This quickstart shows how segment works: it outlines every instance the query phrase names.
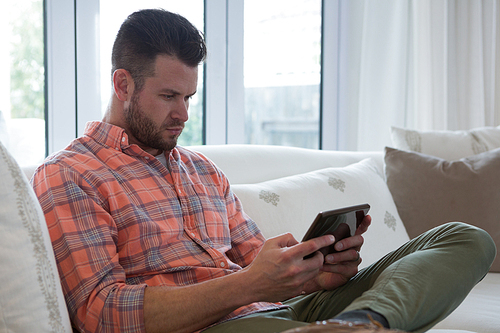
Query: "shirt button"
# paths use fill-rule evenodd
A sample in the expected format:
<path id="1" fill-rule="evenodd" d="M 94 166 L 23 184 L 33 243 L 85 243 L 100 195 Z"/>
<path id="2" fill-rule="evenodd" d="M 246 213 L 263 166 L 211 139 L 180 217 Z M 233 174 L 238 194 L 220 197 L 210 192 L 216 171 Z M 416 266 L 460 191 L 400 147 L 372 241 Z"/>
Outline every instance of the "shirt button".
<path id="1" fill-rule="evenodd" d="M 149 160 L 149 157 L 147 156 L 144 158 L 147 160 Z"/>
<path id="2" fill-rule="evenodd" d="M 191 235 L 194 239 L 195 235 L 194 232 L 193 234 L 192 232 Z"/>
<path id="3" fill-rule="evenodd" d="M 225 267 L 225 263 L 224 262 L 220 262 L 220 266 L 223 267 Z"/>
<path id="4" fill-rule="evenodd" d="M 115 150 L 119 151 L 119 148 L 117 147 L 115 147 Z"/>
<path id="5" fill-rule="evenodd" d="M 125 142 L 125 137 L 122 137 L 122 142 Z"/>

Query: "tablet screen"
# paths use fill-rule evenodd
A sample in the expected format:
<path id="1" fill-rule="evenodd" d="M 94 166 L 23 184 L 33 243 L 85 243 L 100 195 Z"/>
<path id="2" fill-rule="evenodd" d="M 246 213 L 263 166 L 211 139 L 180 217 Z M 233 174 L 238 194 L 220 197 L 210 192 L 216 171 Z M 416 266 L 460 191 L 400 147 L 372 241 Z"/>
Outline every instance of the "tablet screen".
<path id="1" fill-rule="evenodd" d="M 335 242 L 347 237 L 353 236 L 357 228 L 371 207 L 367 204 L 363 204 L 339 209 L 319 212 L 309 229 L 304 236 L 302 241 L 304 241 L 324 235 L 330 234 L 335 237 Z M 333 245 L 325 249 L 322 249 L 322 252 L 327 253 L 335 252 Z"/>

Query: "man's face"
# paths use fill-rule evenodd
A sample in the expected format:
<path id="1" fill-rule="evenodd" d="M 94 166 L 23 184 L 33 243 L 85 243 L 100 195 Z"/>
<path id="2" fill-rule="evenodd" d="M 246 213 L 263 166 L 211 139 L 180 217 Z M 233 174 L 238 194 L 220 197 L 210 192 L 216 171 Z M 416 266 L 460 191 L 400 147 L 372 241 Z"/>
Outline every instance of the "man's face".
<path id="1" fill-rule="evenodd" d="M 126 131 L 129 136 L 130 143 L 138 144 L 144 150 L 154 155 L 162 151 L 168 151 L 174 148 L 188 118 L 189 99 L 196 93 L 198 71 L 197 67 L 189 67 L 172 56 L 159 55 L 156 60 L 154 77 L 146 77 L 142 91 L 134 91 L 128 105 L 124 108 Z"/>

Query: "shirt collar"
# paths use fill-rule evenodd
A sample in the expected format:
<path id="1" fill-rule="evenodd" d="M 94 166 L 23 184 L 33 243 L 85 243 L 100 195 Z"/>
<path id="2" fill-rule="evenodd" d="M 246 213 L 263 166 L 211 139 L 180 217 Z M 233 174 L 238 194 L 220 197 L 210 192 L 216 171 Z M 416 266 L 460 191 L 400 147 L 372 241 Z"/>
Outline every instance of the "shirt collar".
<path id="1" fill-rule="evenodd" d="M 123 128 L 107 123 L 99 121 L 91 121 L 86 124 L 84 132 L 84 135 L 89 136 L 97 142 L 109 147 L 118 151 L 122 151 L 126 149 L 129 151 L 131 150 L 126 148 L 133 148 L 134 154 L 153 156 L 148 153 L 136 145 L 130 145 L 128 137 Z M 169 155 L 174 154 L 175 157 L 178 149 L 174 148 Z"/>
<path id="2" fill-rule="evenodd" d="M 128 137 L 123 128 L 107 123 L 99 121 L 92 121 L 87 123 L 83 134 L 92 138 L 96 141 L 102 144 L 110 147 L 116 150 L 122 150 L 125 146 L 129 146 Z"/>

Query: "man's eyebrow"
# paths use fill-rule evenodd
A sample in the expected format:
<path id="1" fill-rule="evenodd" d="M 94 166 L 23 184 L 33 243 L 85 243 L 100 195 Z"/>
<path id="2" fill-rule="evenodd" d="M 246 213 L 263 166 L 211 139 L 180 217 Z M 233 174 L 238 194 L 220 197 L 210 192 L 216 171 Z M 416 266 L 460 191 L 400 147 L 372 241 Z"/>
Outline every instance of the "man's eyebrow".
<path id="1" fill-rule="evenodd" d="M 181 93 L 175 90 L 169 88 L 165 88 L 160 90 L 161 93 L 164 93 L 172 95 L 181 95 Z M 188 95 L 187 96 L 187 97 L 191 97 L 195 95 L 197 92 L 198 91 L 194 91 L 194 92 Z"/>
<path id="2" fill-rule="evenodd" d="M 161 93 L 165 93 L 173 95 L 179 95 L 181 94 L 177 91 L 169 88 L 164 88 L 166 89 L 161 89 L 160 91 Z"/>

